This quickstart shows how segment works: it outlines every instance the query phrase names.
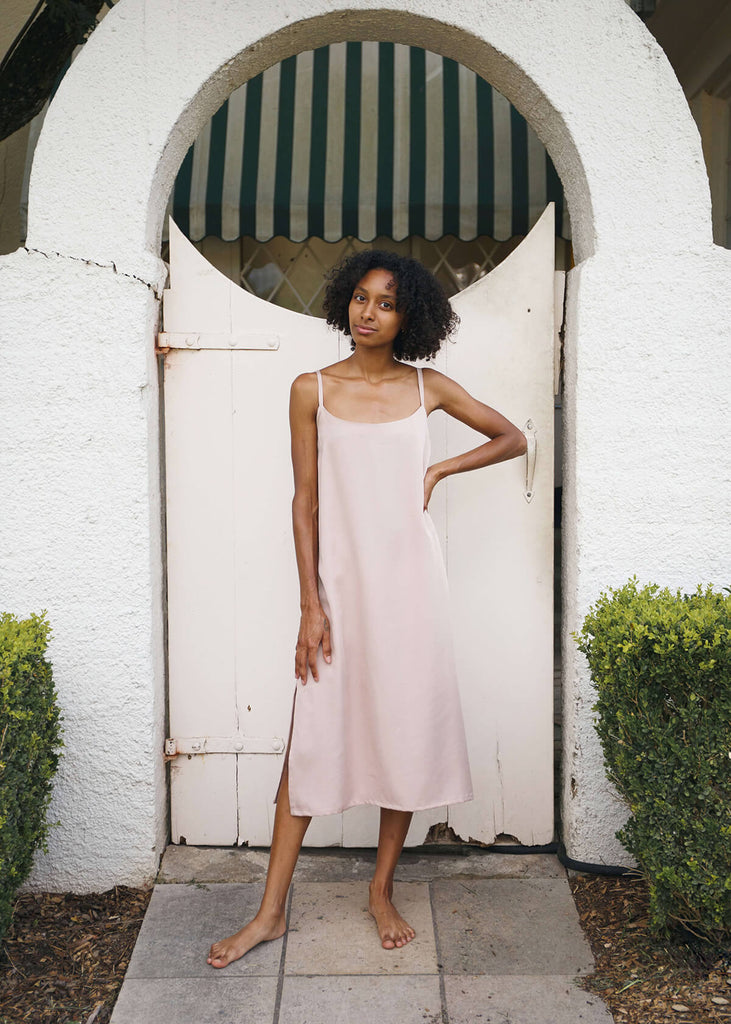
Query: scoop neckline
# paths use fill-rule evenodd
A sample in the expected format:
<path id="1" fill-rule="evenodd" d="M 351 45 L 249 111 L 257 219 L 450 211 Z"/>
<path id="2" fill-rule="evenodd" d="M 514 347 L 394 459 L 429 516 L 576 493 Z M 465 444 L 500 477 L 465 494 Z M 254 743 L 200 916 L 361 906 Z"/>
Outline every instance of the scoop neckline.
<path id="1" fill-rule="evenodd" d="M 318 407 L 318 412 L 321 410 L 334 420 L 345 423 L 363 426 L 367 425 L 372 426 L 384 426 L 399 423 L 403 423 L 414 418 L 421 410 L 425 410 L 425 405 L 421 404 L 408 416 L 388 421 L 360 421 L 343 418 L 331 413 L 322 403 Z"/>

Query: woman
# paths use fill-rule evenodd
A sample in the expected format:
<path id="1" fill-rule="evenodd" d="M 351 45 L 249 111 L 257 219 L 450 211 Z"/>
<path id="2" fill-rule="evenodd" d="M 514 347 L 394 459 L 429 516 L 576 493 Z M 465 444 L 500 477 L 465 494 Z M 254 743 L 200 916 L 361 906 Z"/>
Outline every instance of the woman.
<path id="1" fill-rule="evenodd" d="M 518 428 L 436 370 L 409 367 L 406 362 L 433 357 L 459 322 L 436 279 L 416 261 L 378 250 L 355 254 L 330 273 L 325 300 L 327 322 L 353 338 L 350 357 L 292 382 L 290 416 L 294 476 L 293 525 L 300 586 L 301 618 L 295 657 L 296 690 L 288 748 L 279 788 L 267 881 L 260 909 L 253 920 L 233 936 L 212 945 L 207 962 L 220 969 L 260 942 L 280 937 L 285 931 L 285 899 L 311 816 L 338 812 L 356 804 L 378 804 L 381 814 L 375 873 L 369 887 L 369 906 L 384 949 L 400 948 L 414 938 L 414 931 L 392 904 L 394 873 L 414 810 L 462 802 L 473 798 L 448 620 L 446 575 L 436 532 L 427 510 L 434 486 L 444 477 L 514 458 L 526 452 L 525 438 Z M 429 466 L 427 415 L 440 408 L 490 439 L 471 451 Z"/>

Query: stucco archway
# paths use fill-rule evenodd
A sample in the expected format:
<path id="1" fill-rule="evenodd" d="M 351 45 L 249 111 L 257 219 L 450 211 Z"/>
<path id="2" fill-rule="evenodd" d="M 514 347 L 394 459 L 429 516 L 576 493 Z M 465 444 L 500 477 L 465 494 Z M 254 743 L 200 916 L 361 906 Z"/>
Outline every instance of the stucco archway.
<path id="1" fill-rule="evenodd" d="M 721 283 L 729 260 L 711 245 L 710 201 L 698 134 L 667 59 L 623 0 L 536 0 L 520 7 L 506 0 L 454 3 L 446 13 L 434 0 L 293 0 L 285 7 L 233 0 L 160 5 L 149 0 L 122 0 L 104 20 L 62 83 L 47 116 L 32 170 L 27 247 L 0 261 L 6 287 L 0 311 L 7 333 L 5 388 L 16 412 L 9 435 L 11 477 L 25 482 L 3 525 L 12 555 L 6 581 L 7 603 L 18 610 L 46 605 L 57 628 L 54 661 L 67 719 L 67 751 L 54 802 L 61 823 L 34 874 L 37 885 L 90 888 L 150 878 L 166 834 L 161 750 L 164 692 L 157 390 L 152 346 L 165 270 L 158 256 L 162 216 L 176 170 L 201 125 L 240 82 L 293 52 L 343 39 L 386 39 L 423 46 L 453 57 L 487 78 L 522 112 L 545 143 L 565 186 L 579 264 L 569 277 L 566 349 L 567 403 L 565 489 L 567 539 L 564 570 L 566 631 L 573 630 L 596 591 L 633 573 L 680 585 L 721 577 L 724 545 L 707 541 L 719 495 L 706 486 L 706 461 L 722 454 L 707 438 L 723 436 L 724 408 L 719 360 L 728 359 Z M 591 725 L 591 694 L 583 665 L 567 642 L 563 663 L 567 690 L 565 840 L 577 859 L 617 861 L 624 855 L 612 836 L 623 815 L 606 785 Z M 28 523 L 27 501 L 40 474 L 49 498 Z M 664 471 L 668 431 L 678 439 L 673 475 Z M 709 411 L 702 429 L 692 417 L 699 402 Z M 669 510 L 681 505 L 681 523 Z"/>

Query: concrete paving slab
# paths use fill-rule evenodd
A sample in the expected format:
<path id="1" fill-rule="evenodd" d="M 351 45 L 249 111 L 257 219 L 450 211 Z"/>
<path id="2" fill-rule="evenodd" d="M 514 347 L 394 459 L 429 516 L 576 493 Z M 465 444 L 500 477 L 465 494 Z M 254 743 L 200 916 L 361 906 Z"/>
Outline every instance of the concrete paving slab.
<path id="1" fill-rule="evenodd" d="M 395 874 L 397 880 L 412 881 L 451 878 L 556 878 L 565 877 L 565 870 L 553 854 L 517 854 L 513 855 L 473 848 L 467 853 L 462 855 L 445 853 L 414 855 L 411 859 L 403 853 Z"/>
<path id="2" fill-rule="evenodd" d="M 269 857 L 269 850 L 180 846 L 171 844 L 167 846 L 163 855 L 156 883 L 187 883 L 191 882 L 218 883 L 247 883 L 265 880 Z"/>
<path id="3" fill-rule="evenodd" d="M 440 845 L 427 854 L 421 851 L 404 851 L 396 870 L 396 879 L 402 881 L 429 881 L 436 878 L 466 877 L 485 878 L 565 878 L 565 871 L 553 854 L 512 855 L 470 847 L 449 847 Z M 264 881 L 267 869 L 269 850 L 256 848 L 226 849 L 169 845 L 163 856 L 157 883 L 185 883 L 190 882 L 223 883 Z M 333 881 L 368 880 L 372 875 L 375 862 L 375 850 L 333 849 L 303 850 L 294 875 L 295 881 Z"/>
<path id="4" fill-rule="evenodd" d="M 596 996 L 577 987 L 571 977 L 559 976 L 528 977 L 515 975 L 503 976 L 468 976 L 444 977 L 449 1024 L 566 1024 L 612 1024 L 613 1018 L 605 1004 Z"/>
<path id="5" fill-rule="evenodd" d="M 205 962 L 212 941 L 231 935 L 255 915 L 263 892 L 263 883 L 195 885 L 167 885 L 155 887 L 137 940 L 126 976 L 131 979 L 202 978 L 220 973 Z M 257 975 L 278 975 L 283 941 L 279 939 L 256 947 L 246 957 L 226 967 L 226 976 Z"/>
<path id="6" fill-rule="evenodd" d="M 593 959 L 589 945 L 582 931 L 568 883 L 565 879 L 478 879 L 466 881 L 449 880 L 433 882 L 432 890 L 441 961 L 446 974 L 503 975 L 576 975 L 593 970 Z"/>
<path id="7" fill-rule="evenodd" d="M 375 924 L 367 911 L 368 899 L 367 886 L 362 882 L 332 882 L 310 883 L 294 883 L 285 966 L 286 975 L 437 974 L 438 970 L 428 888 L 426 883 L 396 883 L 394 891 L 394 902 L 399 911 L 415 930 L 417 937 L 401 949 L 386 950 L 381 947 Z"/>
<path id="8" fill-rule="evenodd" d="M 381 1024 L 441 1024 L 442 1018 L 438 976 L 399 977 L 387 976 L 334 977 L 285 977 L 278 1024 L 363 1024 L 376 1020 Z"/>
<path id="9" fill-rule="evenodd" d="M 218 974 L 208 979 L 126 979 L 113 1011 L 110 1024 L 157 1024 L 168 1021 L 177 1024 L 268 1024 L 273 1020 L 278 979 L 261 977 L 239 978 Z"/>

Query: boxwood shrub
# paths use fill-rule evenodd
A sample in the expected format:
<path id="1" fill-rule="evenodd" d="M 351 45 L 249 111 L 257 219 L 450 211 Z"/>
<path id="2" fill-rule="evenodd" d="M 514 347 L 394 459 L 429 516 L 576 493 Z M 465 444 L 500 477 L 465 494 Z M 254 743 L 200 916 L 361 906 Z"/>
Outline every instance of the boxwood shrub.
<path id="1" fill-rule="evenodd" d="M 650 886 L 650 926 L 659 935 L 681 927 L 709 940 L 722 941 L 731 935 L 731 594 L 700 588 L 688 595 L 651 585 L 640 587 L 635 577 L 620 588 L 603 593 L 587 615 L 577 639 L 579 648 L 587 657 L 598 696 L 594 708 L 608 776 L 630 806 L 631 816 L 617 836 L 635 858 Z"/>
<path id="2" fill-rule="evenodd" d="M 16 892 L 30 872 L 35 851 L 39 846 L 44 847 L 48 830 L 46 811 L 51 796 L 52 780 L 58 764 L 61 741 L 60 717 L 53 685 L 51 664 L 45 657 L 50 630 L 45 613 L 20 620 L 8 613 L 0 615 L 0 939 L 10 923 Z"/>

